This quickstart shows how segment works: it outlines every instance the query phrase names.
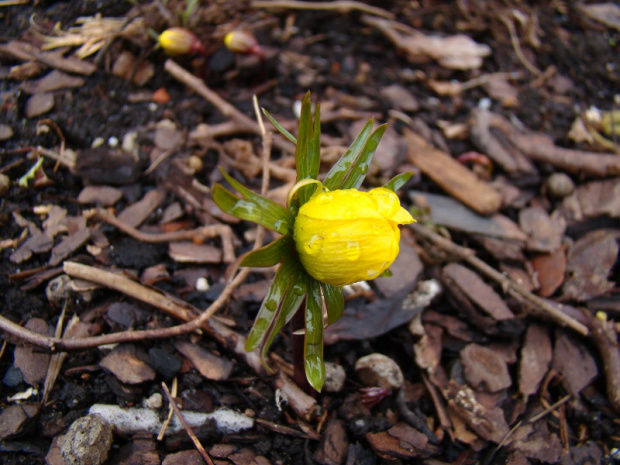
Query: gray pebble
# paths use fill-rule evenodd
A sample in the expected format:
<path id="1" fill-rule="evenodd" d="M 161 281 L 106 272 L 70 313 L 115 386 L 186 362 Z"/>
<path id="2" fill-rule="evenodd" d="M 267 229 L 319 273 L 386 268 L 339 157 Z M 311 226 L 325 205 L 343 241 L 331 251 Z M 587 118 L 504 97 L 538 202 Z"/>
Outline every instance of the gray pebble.
<path id="1" fill-rule="evenodd" d="M 571 178 L 566 174 L 561 172 L 550 174 L 546 182 L 547 191 L 550 196 L 554 198 L 563 198 L 573 193 L 575 189 L 575 185 Z"/>
<path id="2" fill-rule="evenodd" d="M 107 458 L 110 449 L 112 445 L 113 437 L 112 428 L 100 415 L 92 414 L 80 418 L 73 423 L 66 434 L 64 442 L 61 449 L 63 460 L 65 465 L 101 465 Z"/>

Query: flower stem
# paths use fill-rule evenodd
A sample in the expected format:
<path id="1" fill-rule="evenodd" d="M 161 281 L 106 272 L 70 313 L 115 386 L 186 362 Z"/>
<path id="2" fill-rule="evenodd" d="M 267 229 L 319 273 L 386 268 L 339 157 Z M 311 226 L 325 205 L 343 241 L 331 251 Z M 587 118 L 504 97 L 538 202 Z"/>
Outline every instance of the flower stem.
<path id="1" fill-rule="evenodd" d="M 291 319 L 292 343 L 292 354 L 294 370 L 294 381 L 304 392 L 310 395 L 314 395 L 315 391 L 308 382 L 305 371 L 304 348 L 304 334 L 294 334 L 299 330 L 303 330 L 305 327 L 305 316 L 304 314 L 305 306 L 303 303 Z"/>

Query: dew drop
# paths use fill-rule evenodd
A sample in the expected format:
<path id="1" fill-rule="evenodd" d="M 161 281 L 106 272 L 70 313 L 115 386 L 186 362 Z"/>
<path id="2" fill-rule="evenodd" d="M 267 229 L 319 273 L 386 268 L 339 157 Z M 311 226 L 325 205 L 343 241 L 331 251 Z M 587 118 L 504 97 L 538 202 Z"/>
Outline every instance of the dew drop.
<path id="1" fill-rule="evenodd" d="M 282 220 L 278 220 L 274 222 L 274 227 L 277 232 L 282 232 L 282 231 L 284 227 L 284 223 Z"/>
<path id="2" fill-rule="evenodd" d="M 270 299 L 265 302 L 265 307 L 269 310 L 271 311 L 275 311 L 277 307 L 278 303 L 277 300 L 274 299 Z"/>
<path id="3" fill-rule="evenodd" d="M 304 243 L 304 249 L 307 254 L 312 255 L 313 255 L 319 252 L 321 245 L 322 237 L 317 234 L 314 234 L 308 241 L 305 245 Z"/>
<path id="4" fill-rule="evenodd" d="M 370 269 L 367 272 L 367 277 L 370 279 L 376 276 L 377 272 L 376 270 Z"/>
<path id="5" fill-rule="evenodd" d="M 332 195 L 330 194 L 324 194 L 319 196 L 318 195 L 317 201 L 318 203 L 323 205 L 328 203 L 332 201 Z"/>
<path id="6" fill-rule="evenodd" d="M 360 174 L 366 174 L 368 172 L 369 168 L 368 164 L 363 164 L 358 167 Z"/>
<path id="7" fill-rule="evenodd" d="M 304 286 L 300 284 L 295 284 L 292 288 L 293 293 L 299 296 L 303 295 L 306 291 L 305 286 Z"/>

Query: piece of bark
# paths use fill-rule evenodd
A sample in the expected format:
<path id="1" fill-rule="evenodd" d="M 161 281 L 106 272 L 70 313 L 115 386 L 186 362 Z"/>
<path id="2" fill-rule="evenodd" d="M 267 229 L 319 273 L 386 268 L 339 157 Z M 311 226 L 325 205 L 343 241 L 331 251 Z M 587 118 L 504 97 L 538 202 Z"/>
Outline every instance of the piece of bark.
<path id="1" fill-rule="evenodd" d="M 419 368 L 426 371 L 432 375 L 440 364 L 442 351 L 442 336 L 443 332 L 441 328 L 431 324 L 428 324 L 423 326 L 425 333 L 413 346 L 416 363 Z"/>
<path id="2" fill-rule="evenodd" d="M 45 76 L 35 81 L 23 82 L 19 87 L 25 92 L 31 94 L 50 92 L 62 89 L 80 87 L 84 85 L 84 81 L 81 77 L 72 76 L 56 69 L 52 71 Z"/>
<path id="3" fill-rule="evenodd" d="M 512 382 L 506 362 L 503 358 L 494 351 L 489 348 L 476 344 L 470 344 L 461 351 L 461 360 L 463 365 L 465 377 L 470 385 L 476 389 L 491 392 L 498 392 L 511 386 Z"/>
<path id="4" fill-rule="evenodd" d="M 22 402 L 24 403 L 11 405 L 3 409 L 0 413 L 0 440 L 10 439 L 21 436 L 28 432 L 34 420 L 38 415 L 41 409 L 41 404 L 34 402 Z"/>
<path id="5" fill-rule="evenodd" d="M 129 384 L 138 384 L 147 381 L 152 381 L 155 377 L 155 371 L 145 362 L 148 358 L 132 344 L 125 344 L 117 347 L 100 361 L 100 366 L 107 370 L 117 377 L 121 382 Z"/>
<path id="6" fill-rule="evenodd" d="M 381 95 L 389 101 L 393 108 L 404 111 L 414 112 L 418 110 L 420 106 L 418 100 L 403 86 L 396 84 L 384 87 L 380 91 Z"/>
<path id="7" fill-rule="evenodd" d="M 52 52 L 42 52 L 32 44 L 20 41 L 12 41 L 0 45 L 0 53 L 4 53 L 25 61 L 38 61 L 54 68 L 70 73 L 90 75 L 98 68 L 90 62 L 71 57 L 65 59 L 60 53 Z"/>
<path id="8" fill-rule="evenodd" d="M 221 263 L 222 259 L 222 250 L 211 245 L 205 244 L 198 244 L 188 241 L 182 241 L 180 242 L 170 242 L 168 248 L 168 254 L 174 261 L 182 263 Z"/>
<path id="9" fill-rule="evenodd" d="M 528 238 L 513 221 L 501 214 L 497 214 L 487 217 L 482 216 L 474 212 L 459 202 L 449 197 L 441 195 L 428 193 L 414 190 L 408 193 L 410 198 L 417 206 L 425 211 L 429 210 L 429 218 L 432 222 L 449 228 L 472 233 L 524 242 Z"/>
<path id="10" fill-rule="evenodd" d="M 126 208 L 118 214 L 117 219 L 126 224 L 133 227 L 137 227 L 142 224 L 151 213 L 161 205 L 165 198 L 166 194 L 165 190 L 161 189 L 154 189 L 149 191 L 138 201 Z"/>
<path id="11" fill-rule="evenodd" d="M 487 183 L 481 180 L 472 172 L 446 153 L 431 146 L 426 140 L 409 130 L 404 130 L 404 136 L 408 146 L 408 159 L 444 190 L 477 212 L 483 215 L 491 215 L 498 211 L 502 202 L 500 194 Z"/>
<path id="12" fill-rule="evenodd" d="M 477 108 L 471 111 L 470 122 L 470 135 L 474 143 L 480 150 L 491 158 L 495 163 L 499 164 L 505 172 L 512 175 L 519 174 L 536 174 L 537 171 L 535 167 L 520 151 L 504 143 L 490 129 L 491 114 L 488 110 Z"/>
<path id="13" fill-rule="evenodd" d="M 539 254 L 531 257 L 530 262 L 535 273 L 539 285 L 538 294 L 544 297 L 548 297 L 554 294 L 557 289 L 561 286 L 564 280 L 567 262 L 566 258 L 565 247 L 563 246 L 549 254 Z"/>
<path id="14" fill-rule="evenodd" d="M 484 406 L 478 399 L 475 393 L 470 387 L 457 384 L 454 380 L 451 379 L 446 389 L 444 389 L 444 395 L 448 404 L 448 408 L 464 420 L 469 427 L 484 439 L 498 444 L 503 441 L 509 431 L 509 427 L 504 417 L 504 413 L 502 409 L 498 407 L 489 408 Z M 504 445 L 510 443 L 510 438 L 504 441 Z"/>
<path id="15" fill-rule="evenodd" d="M 491 317 L 498 321 L 504 321 L 514 319 L 514 315 L 504 302 L 502 298 L 474 272 L 467 268 L 457 263 L 452 263 L 443 268 L 443 274 L 466 295 L 472 301 Z"/>
<path id="16" fill-rule="evenodd" d="M 573 194 L 565 198 L 558 209 L 569 225 L 600 216 L 607 216 L 615 218 L 620 217 L 620 183 L 617 178 L 612 180 L 595 181 L 580 185 Z"/>
<path id="17" fill-rule="evenodd" d="M 520 210 L 519 215 L 519 224 L 523 232 L 528 235 L 528 239 L 526 243 L 526 248 L 531 251 L 538 252 L 545 252 L 550 253 L 556 250 L 560 247 L 565 229 L 565 221 L 557 214 L 550 217 L 544 209 L 538 206 L 533 206 Z"/>
<path id="18" fill-rule="evenodd" d="M 558 334 L 555 343 L 553 353 L 553 360 L 552 365 L 554 369 L 563 375 L 561 381 L 562 384 L 571 395 L 578 397 L 580 391 L 591 383 L 592 380 L 598 376 L 598 369 L 595 361 L 592 355 L 586 347 L 574 338 L 562 331 Z"/>
<path id="19" fill-rule="evenodd" d="M 31 386 L 39 386 L 45 377 L 50 361 L 50 354 L 38 350 L 34 347 L 30 345 L 19 345 L 15 348 L 14 355 L 14 366 L 21 371 L 24 381 Z M 45 336 L 50 336 L 52 333 L 45 320 L 38 318 L 32 318 L 26 323 L 25 328 Z"/>
<path id="20" fill-rule="evenodd" d="M 607 280 L 619 251 L 616 234 L 605 230 L 596 230 L 577 240 L 568 253 L 566 270 L 568 276 L 563 286 L 563 298 L 584 301 L 603 294 L 614 287 L 614 282 Z"/>
<path id="21" fill-rule="evenodd" d="M 546 134 L 520 130 L 503 117 L 492 112 L 489 117 L 490 126 L 500 131 L 507 140 L 531 160 L 540 163 L 547 163 L 565 172 L 593 177 L 607 177 L 620 175 L 620 157 L 614 154 L 606 154 L 568 149 L 556 146 Z"/>
<path id="22" fill-rule="evenodd" d="M 533 323 L 527 329 L 521 351 L 521 356 L 519 366 L 519 390 L 525 397 L 536 393 L 543 378 L 548 371 L 553 356 L 552 345 L 550 337 L 547 328 L 541 324 Z"/>
<path id="23" fill-rule="evenodd" d="M 57 245 L 53 249 L 48 263 L 52 266 L 56 266 L 72 253 L 84 245 L 90 237 L 90 230 L 87 228 L 83 228 L 67 236 Z"/>
<path id="24" fill-rule="evenodd" d="M 381 457 L 385 459 L 411 459 L 422 455 L 422 451 L 427 447 L 428 439 L 426 436 L 415 429 L 403 423 L 398 423 L 388 430 L 383 432 L 375 433 L 367 433 L 366 438 L 375 452 Z"/>
<path id="25" fill-rule="evenodd" d="M 38 93 L 33 95 L 28 99 L 26 103 L 25 110 L 26 117 L 31 118 L 39 116 L 50 111 L 54 106 L 54 95 L 51 93 Z"/>
<path id="26" fill-rule="evenodd" d="M 315 415 L 317 407 L 317 402 L 313 397 L 307 394 L 283 373 L 280 372 L 277 379 L 273 382 L 276 389 L 280 389 L 282 398 L 287 401 L 292 410 L 300 417 L 308 421 Z"/>
<path id="27" fill-rule="evenodd" d="M 532 424 L 521 425 L 514 433 L 514 440 L 510 447 L 523 453 L 527 458 L 547 463 L 557 463 L 562 453 L 562 445 L 557 435 L 550 432 L 545 421 L 539 421 Z"/>
<path id="28" fill-rule="evenodd" d="M 233 368 L 233 361 L 218 356 L 194 344 L 184 341 L 176 341 L 175 348 L 191 361 L 192 365 L 207 379 L 212 380 L 227 380 L 231 373 Z"/>
<path id="29" fill-rule="evenodd" d="M 314 457 L 315 461 L 323 465 L 342 465 L 346 459 L 349 445 L 347 438 L 346 429 L 342 421 L 335 419 L 328 420 L 328 422 Z"/>
<path id="30" fill-rule="evenodd" d="M 121 190 L 110 186 L 85 186 L 80 193 L 77 199 L 80 204 L 89 204 L 91 203 L 100 205 L 105 207 L 113 205 L 122 198 L 123 194 Z"/>

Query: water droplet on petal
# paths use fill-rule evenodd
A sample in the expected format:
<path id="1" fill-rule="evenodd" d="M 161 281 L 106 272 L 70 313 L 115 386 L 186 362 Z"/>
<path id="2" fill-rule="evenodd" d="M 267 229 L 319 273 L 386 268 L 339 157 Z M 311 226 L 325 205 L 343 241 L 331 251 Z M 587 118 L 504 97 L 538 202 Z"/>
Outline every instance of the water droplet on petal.
<path id="1" fill-rule="evenodd" d="M 371 269 L 370 268 L 367 272 L 367 278 L 371 279 L 372 278 L 376 276 L 377 272 L 377 270 Z"/>
<path id="2" fill-rule="evenodd" d="M 314 234 L 304 246 L 304 251 L 310 255 L 313 255 L 319 252 L 323 238 L 317 234 Z"/>

